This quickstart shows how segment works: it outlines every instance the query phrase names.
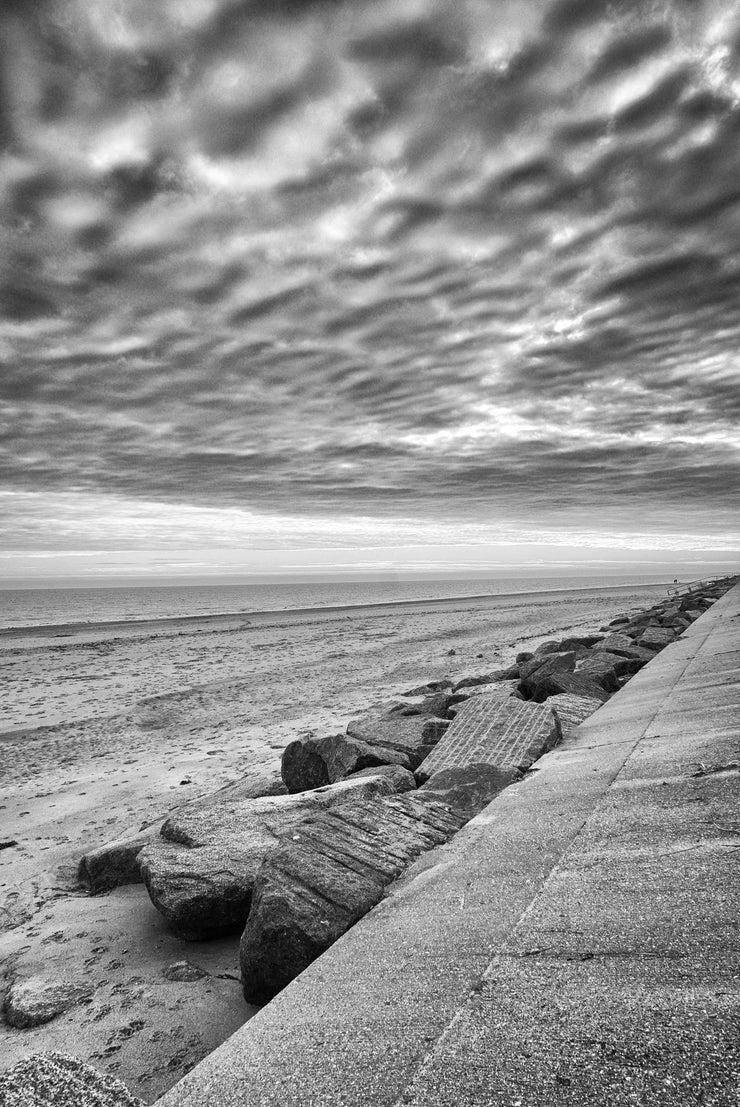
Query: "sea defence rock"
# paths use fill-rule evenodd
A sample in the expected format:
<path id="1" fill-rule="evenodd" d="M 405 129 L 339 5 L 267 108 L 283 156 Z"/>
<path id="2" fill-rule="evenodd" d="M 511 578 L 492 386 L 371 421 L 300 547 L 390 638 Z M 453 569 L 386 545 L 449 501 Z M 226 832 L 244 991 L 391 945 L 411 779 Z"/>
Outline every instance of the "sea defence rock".
<path id="1" fill-rule="evenodd" d="M 164 823 L 160 836 L 142 850 L 139 861 L 143 879 L 153 903 L 177 934 L 189 940 L 208 938 L 242 929 L 249 911 L 255 877 L 265 857 L 292 828 L 310 814 L 353 799 L 392 794 L 395 790 L 394 782 L 381 774 L 345 781 L 299 795 L 224 802 L 219 805 L 189 805 Z"/>
<path id="2" fill-rule="evenodd" d="M 136 832 L 88 850 L 80 860 L 78 867 L 78 881 L 93 895 L 101 894 L 122 885 L 142 882 L 139 860 L 139 855 L 144 848 L 159 836 L 164 815 L 159 820 Z M 240 780 L 177 807 L 173 810 L 194 810 L 207 806 L 219 805 L 225 802 L 285 794 L 287 790 L 282 780 L 279 768 L 273 765 L 257 767 Z"/>
<path id="3" fill-rule="evenodd" d="M 145 1107 L 144 1102 L 132 1096 L 124 1084 L 115 1077 L 101 1073 L 78 1059 L 58 1052 L 50 1052 L 28 1056 L 0 1074 L 0 1106 L 5 1107 Z"/>
<path id="4" fill-rule="evenodd" d="M 620 686 L 617 670 L 613 655 L 602 652 L 579 661 L 576 673 L 585 675 L 603 688 L 608 692 L 613 692 L 618 690 Z M 625 660 L 619 657 L 620 661 Z"/>
<path id="5" fill-rule="evenodd" d="M 460 704 L 466 703 L 471 699 L 479 696 L 487 698 L 494 698 L 505 699 L 514 696 L 521 699 L 518 691 L 519 681 L 515 679 L 499 681 L 480 685 L 466 687 L 452 695 L 452 703 L 447 713 L 454 718 L 457 713 Z"/>
<path id="6" fill-rule="evenodd" d="M 525 770 L 539 757 L 559 742 L 560 730 L 557 718 L 546 705 L 511 698 L 498 700 L 478 695 L 462 705 L 451 726 L 434 750 L 419 767 L 415 774 L 418 782 L 424 783 L 443 769 L 463 767 L 477 763 L 491 765 L 500 769 Z"/>
<path id="7" fill-rule="evenodd" d="M 283 752 L 281 762 L 281 773 L 288 792 L 294 794 L 339 781 L 360 770 L 390 764 L 409 769 L 409 758 L 399 751 L 378 745 L 371 745 L 358 739 L 342 734 L 324 736 L 320 739 L 304 738 L 288 743 Z"/>
<path id="8" fill-rule="evenodd" d="M 346 730 L 348 737 L 357 739 L 371 746 L 378 746 L 395 751 L 404 755 L 404 767 L 413 771 L 430 751 L 430 745 L 423 737 L 424 726 L 429 716 L 418 714 L 406 716 L 396 712 L 368 712 L 350 721 Z"/>
<path id="9" fill-rule="evenodd" d="M 398 794 L 417 789 L 417 784 L 413 774 L 399 765 L 393 764 L 364 769 L 354 773 L 346 779 L 352 781 L 362 778 L 379 778 L 388 780 L 392 787 L 393 792 Z"/>
<path id="10" fill-rule="evenodd" d="M 541 697 L 543 701 L 549 697 L 564 693 L 568 693 L 606 702 L 610 694 L 599 684 L 583 672 L 569 672 L 559 671 L 548 676 L 538 689 L 538 698 Z"/>
<path id="11" fill-rule="evenodd" d="M 160 825 L 154 825 L 138 834 L 115 840 L 85 853 L 78 864 L 78 881 L 93 895 L 109 891 L 119 886 L 141 882 L 142 878 L 138 859 L 141 852 L 159 833 Z"/>
<path id="12" fill-rule="evenodd" d="M 637 640 L 637 644 L 643 647 L 655 649 L 661 649 L 675 640 L 677 636 L 675 632 L 672 628 L 668 627 L 655 626 L 655 627 L 648 626 L 639 637 Z"/>
<path id="13" fill-rule="evenodd" d="M 384 889 L 419 854 L 446 841 L 467 820 L 447 805 L 419 793 L 373 800 L 351 800 L 303 821 L 262 864 L 255 885 L 252 908 L 239 946 L 244 997 L 251 1003 L 265 1003 L 289 983 L 382 898 Z"/>
<path id="14" fill-rule="evenodd" d="M 568 693 L 562 693 L 548 698 L 547 703 L 557 716 L 560 722 L 562 737 L 563 741 L 572 737 L 576 727 L 603 705 L 600 700 Z"/>
<path id="15" fill-rule="evenodd" d="M 573 672 L 576 666 L 576 655 L 574 651 L 565 651 L 536 655 L 532 660 L 520 664 L 520 676 L 519 691 L 525 699 L 537 698 L 537 691 L 552 673 L 564 671 Z"/>
<path id="16" fill-rule="evenodd" d="M 3 1008 L 3 1014 L 7 1025 L 19 1029 L 28 1029 L 47 1023 L 70 1008 L 90 998 L 92 991 L 91 986 L 82 981 L 57 980 L 53 981 L 37 976 L 22 980 L 18 980 L 12 983 L 5 997 Z"/>
<path id="17" fill-rule="evenodd" d="M 522 779 L 523 774 L 518 769 L 501 769 L 489 764 L 481 763 L 473 763 L 468 765 L 440 770 L 421 786 L 419 791 L 449 805 L 468 819 L 474 817 L 497 795 L 508 786 Z"/>

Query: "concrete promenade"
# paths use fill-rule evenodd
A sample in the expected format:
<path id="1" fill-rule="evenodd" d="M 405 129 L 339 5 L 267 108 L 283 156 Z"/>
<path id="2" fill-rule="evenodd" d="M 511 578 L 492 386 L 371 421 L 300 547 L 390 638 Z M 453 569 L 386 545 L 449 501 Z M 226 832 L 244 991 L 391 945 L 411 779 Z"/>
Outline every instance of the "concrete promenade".
<path id="1" fill-rule="evenodd" d="M 244 1027 L 159 1101 L 161 1107 L 312 1107 L 600 1105 L 734 1105 L 740 1101 L 740 588 L 736 586 L 579 728 L 578 737 L 543 757 L 525 780 L 502 793 L 449 844 L 420 859 L 388 897 Z"/>

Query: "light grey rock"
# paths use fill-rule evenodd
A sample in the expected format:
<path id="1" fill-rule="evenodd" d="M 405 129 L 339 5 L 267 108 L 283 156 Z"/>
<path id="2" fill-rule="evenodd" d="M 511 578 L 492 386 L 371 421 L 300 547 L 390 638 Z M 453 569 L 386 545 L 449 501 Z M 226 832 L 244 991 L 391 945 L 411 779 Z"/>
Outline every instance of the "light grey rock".
<path id="1" fill-rule="evenodd" d="M 19 1029 L 32 1028 L 48 1022 L 70 1008 L 89 999 L 92 994 L 92 987 L 83 981 L 59 980 L 51 981 L 40 976 L 35 976 L 24 980 L 18 980 L 11 984 L 4 1001 L 3 1012 L 7 1025 Z"/>
<path id="2" fill-rule="evenodd" d="M 0 1074 L 0 1107 L 145 1107 L 144 1102 L 131 1095 L 123 1082 L 107 1074 L 103 1074 L 76 1058 L 56 1052 L 28 1056 Z"/>
<path id="3" fill-rule="evenodd" d="M 308 815 L 354 798 L 393 794 L 394 783 L 380 774 L 341 782 L 305 793 L 248 800 L 227 801 L 219 805 L 188 805 L 164 823 L 160 836 L 145 847 L 139 857 L 143 879 L 153 903 L 176 933 L 190 941 L 232 932 L 243 927 L 250 908 L 254 879 L 265 856 L 276 847 L 280 837 Z"/>
<path id="4" fill-rule="evenodd" d="M 562 693 L 548 698 L 547 703 L 557 716 L 560 722 L 563 740 L 571 738 L 579 725 L 602 706 L 601 700 L 567 693 Z"/>
<path id="5" fill-rule="evenodd" d="M 447 806 L 417 792 L 403 796 L 345 803 L 306 820 L 294 829 L 262 865 L 255 886 L 252 909 L 239 946 L 244 996 L 250 1004 L 267 1002 L 381 900 L 385 888 L 416 856 L 446 841 L 466 820 Z"/>
<path id="6" fill-rule="evenodd" d="M 397 751 L 405 756 L 404 767 L 413 771 L 428 753 L 428 745 L 422 736 L 427 717 L 423 715 L 404 716 L 397 713 L 375 712 L 368 712 L 350 721 L 346 731 L 348 737 L 355 738 L 372 746 L 379 746 Z"/>
<path id="7" fill-rule="evenodd" d="M 432 752 L 419 767 L 414 775 L 421 785 L 442 769 L 455 768 L 481 763 L 504 769 L 524 770 L 548 749 L 556 745 L 560 737 L 559 722 L 548 706 L 513 698 L 497 699 L 477 695 L 461 706 L 450 728 Z"/>
<path id="8" fill-rule="evenodd" d="M 563 693 L 569 693 L 605 702 L 609 697 L 609 693 L 598 683 L 582 672 L 572 672 L 559 671 L 549 675 L 546 681 L 543 681 L 538 690 L 538 694 L 542 696 L 544 702 L 549 697 Z"/>
<path id="9" fill-rule="evenodd" d="M 80 860 L 78 868 L 78 880 L 93 895 L 109 891 L 119 886 L 135 883 L 140 883 L 142 879 L 138 859 L 142 849 L 159 833 L 159 826 L 155 825 L 135 835 L 119 839 L 88 851 Z"/>

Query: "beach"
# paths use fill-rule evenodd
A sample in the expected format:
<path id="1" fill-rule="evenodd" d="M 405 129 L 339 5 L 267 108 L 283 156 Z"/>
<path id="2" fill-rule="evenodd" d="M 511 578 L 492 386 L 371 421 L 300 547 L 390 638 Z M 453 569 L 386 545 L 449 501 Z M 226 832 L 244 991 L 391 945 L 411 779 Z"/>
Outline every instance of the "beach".
<path id="1" fill-rule="evenodd" d="M 402 603 L 163 620 L 24 628 L 0 633 L 0 720 L 2 790 L 0 839 L 13 843 L 0 851 L 0 958 L 5 982 L 16 976 L 83 979 L 90 988 L 90 1000 L 37 1029 L 0 1029 L 3 1059 L 9 1064 L 35 1050 L 62 1049 L 122 1078 L 134 1093 L 151 1103 L 255 1011 L 244 1003 L 238 978 L 237 936 L 206 943 L 186 943 L 169 935 L 141 885 L 120 888 L 104 896 L 88 897 L 76 885 L 77 862 L 85 850 L 159 820 L 176 805 L 277 765 L 284 744 L 303 733 L 338 733 L 353 715 L 424 680 L 485 672 L 510 663 L 517 651 L 562 633 L 594 630 L 616 615 L 666 598 L 666 584 Z M 195 981 L 168 980 L 163 970 L 186 958 L 205 972 Z"/>

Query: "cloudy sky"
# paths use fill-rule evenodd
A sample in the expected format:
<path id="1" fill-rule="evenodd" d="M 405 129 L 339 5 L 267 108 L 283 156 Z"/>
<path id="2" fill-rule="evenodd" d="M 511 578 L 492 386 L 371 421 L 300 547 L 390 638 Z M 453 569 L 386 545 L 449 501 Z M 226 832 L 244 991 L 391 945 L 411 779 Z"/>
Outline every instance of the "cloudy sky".
<path id="1" fill-rule="evenodd" d="M 25 580 L 215 577 L 247 573 L 440 572 L 645 568 L 685 572 L 733 569 L 740 560 L 740 9 L 732 0 L 624 0 L 322 0 L 42 0 L 4 4 L 0 16 L 0 421 L 0 579 Z"/>

